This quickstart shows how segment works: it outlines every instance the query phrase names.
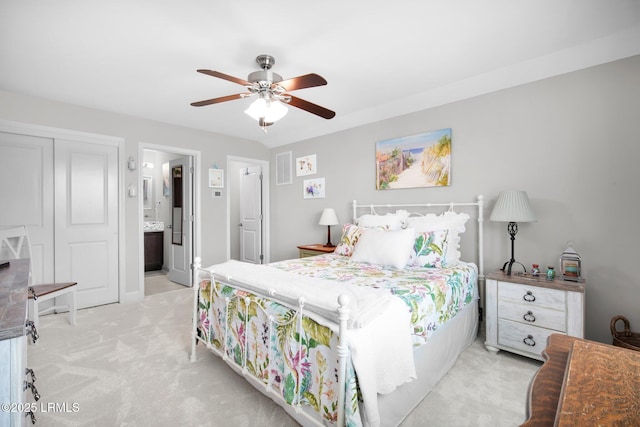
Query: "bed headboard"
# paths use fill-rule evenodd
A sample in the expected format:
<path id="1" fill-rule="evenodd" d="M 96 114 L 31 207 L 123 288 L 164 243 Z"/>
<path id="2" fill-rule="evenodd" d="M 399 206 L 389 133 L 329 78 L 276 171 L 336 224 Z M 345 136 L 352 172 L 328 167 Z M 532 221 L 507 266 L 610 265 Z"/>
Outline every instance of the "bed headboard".
<path id="1" fill-rule="evenodd" d="M 375 209 L 382 211 L 389 212 L 399 209 L 410 210 L 426 210 L 442 208 L 448 209 L 454 211 L 459 211 L 460 209 L 473 210 L 477 212 L 476 216 L 477 220 L 477 250 L 478 258 L 477 262 L 479 279 L 484 281 L 483 232 L 483 221 L 484 223 L 483 213 L 484 197 L 480 194 L 474 202 L 460 202 L 438 203 L 397 204 L 358 204 L 357 200 L 353 200 L 352 205 L 353 212 L 352 216 L 354 224 L 360 215 L 367 213 L 372 214 L 382 214 Z M 420 211 L 420 213 L 429 213 Z M 469 209 L 474 207 L 477 209 Z"/>

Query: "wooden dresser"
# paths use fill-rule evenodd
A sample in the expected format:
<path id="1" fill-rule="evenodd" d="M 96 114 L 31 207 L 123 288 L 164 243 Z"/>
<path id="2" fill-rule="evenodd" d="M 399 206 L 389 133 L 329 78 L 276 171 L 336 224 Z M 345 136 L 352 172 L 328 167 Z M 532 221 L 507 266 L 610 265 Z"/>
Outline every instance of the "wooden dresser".
<path id="1" fill-rule="evenodd" d="M 536 374 L 529 389 L 528 418 L 522 426 L 531 427 L 554 426 L 640 426 L 640 352 L 559 334 L 549 336 L 547 348 L 543 352 L 545 363 Z"/>

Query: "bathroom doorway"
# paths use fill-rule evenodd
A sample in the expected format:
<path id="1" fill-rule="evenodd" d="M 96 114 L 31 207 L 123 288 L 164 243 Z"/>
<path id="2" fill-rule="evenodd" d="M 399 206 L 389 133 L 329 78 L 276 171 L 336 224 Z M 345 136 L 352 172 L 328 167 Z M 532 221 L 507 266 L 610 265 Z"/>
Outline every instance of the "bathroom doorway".
<path id="1" fill-rule="evenodd" d="M 195 221 L 199 208 L 197 175 L 196 170 L 199 160 L 199 153 L 184 149 L 146 144 L 141 144 L 141 155 L 140 172 L 142 183 L 141 189 L 142 215 L 143 230 L 141 234 L 143 259 L 141 273 L 145 296 L 182 288 L 192 284 L 192 267 L 198 240 L 199 221 Z"/>

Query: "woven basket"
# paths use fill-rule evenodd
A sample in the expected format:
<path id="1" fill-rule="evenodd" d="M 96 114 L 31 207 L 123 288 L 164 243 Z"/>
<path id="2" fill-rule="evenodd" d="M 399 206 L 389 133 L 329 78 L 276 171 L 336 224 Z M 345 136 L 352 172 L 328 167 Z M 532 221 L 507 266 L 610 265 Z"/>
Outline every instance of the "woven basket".
<path id="1" fill-rule="evenodd" d="M 640 333 L 630 332 L 630 325 L 628 319 L 623 316 L 619 315 L 611 318 L 611 331 L 613 338 L 613 345 L 633 350 L 640 351 Z M 616 328 L 616 323 L 620 320 L 622 320 L 624 324 L 624 330 L 619 332 Z"/>

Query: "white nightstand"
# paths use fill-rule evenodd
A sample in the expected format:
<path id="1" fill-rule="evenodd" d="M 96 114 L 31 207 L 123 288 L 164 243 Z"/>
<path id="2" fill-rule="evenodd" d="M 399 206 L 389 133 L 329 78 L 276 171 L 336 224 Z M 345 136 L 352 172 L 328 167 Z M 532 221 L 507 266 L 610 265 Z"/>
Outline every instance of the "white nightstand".
<path id="1" fill-rule="evenodd" d="M 541 354 L 546 347 L 548 335 L 559 333 L 584 338 L 584 312 L 585 302 L 584 298 L 585 282 L 572 282 L 559 279 L 547 281 L 543 272 L 539 278 L 528 275 L 507 275 L 500 271 L 486 274 L 486 337 L 485 346 L 490 351 L 496 352 L 501 349 L 543 361 Z"/>

